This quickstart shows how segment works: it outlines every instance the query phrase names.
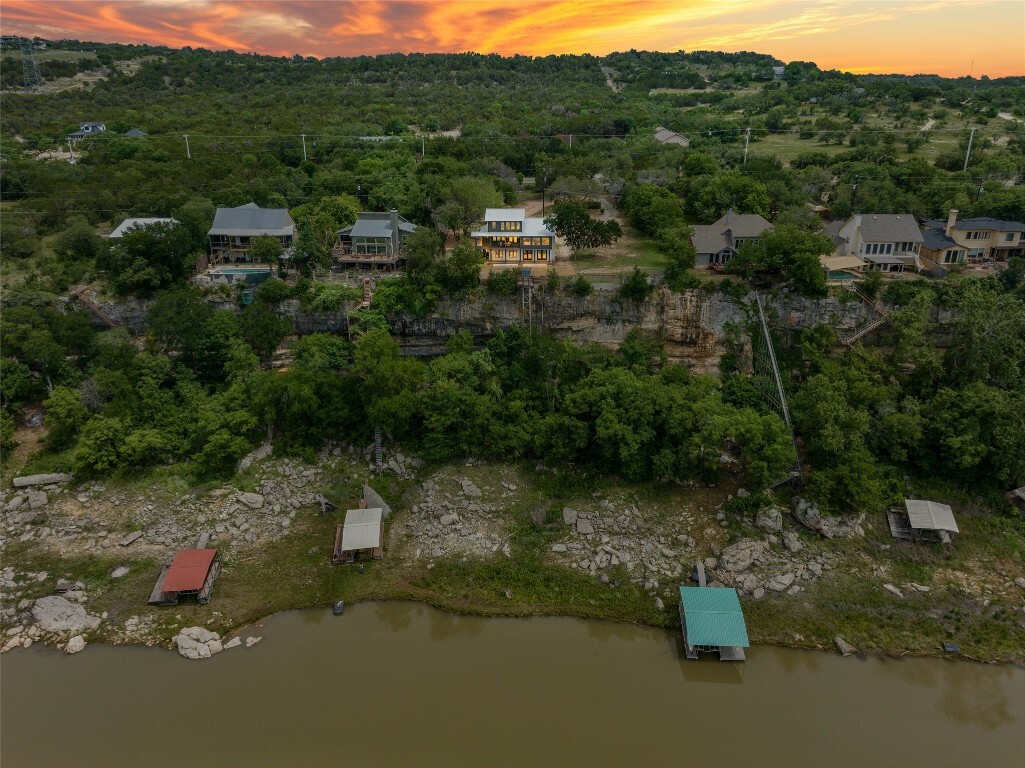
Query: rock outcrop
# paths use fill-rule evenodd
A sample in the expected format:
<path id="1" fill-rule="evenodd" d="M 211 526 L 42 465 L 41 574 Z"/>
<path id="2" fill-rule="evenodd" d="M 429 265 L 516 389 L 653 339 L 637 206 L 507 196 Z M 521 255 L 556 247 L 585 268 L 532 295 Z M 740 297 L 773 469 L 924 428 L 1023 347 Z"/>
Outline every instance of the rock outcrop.
<path id="1" fill-rule="evenodd" d="M 84 607 L 72 602 L 61 596 L 45 596 L 35 601 L 32 610 L 32 614 L 41 630 L 45 632 L 60 633 L 79 633 L 83 631 L 96 629 L 100 623 L 100 618 L 89 615 Z"/>
<path id="2" fill-rule="evenodd" d="M 201 627 L 190 627 L 181 630 L 174 638 L 179 654 L 186 658 L 191 659 L 209 658 L 213 655 L 222 651 L 223 647 L 218 634 Z"/>
<path id="3" fill-rule="evenodd" d="M 864 519 L 863 514 L 855 518 L 846 518 L 827 516 L 823 516 L 815 504 L 803 499 L 796 499 L 793 515 L 804 526 L 819 533 L 827 538 L 841 538 L 864 537 L 864 532 L 860 525 Z"/>

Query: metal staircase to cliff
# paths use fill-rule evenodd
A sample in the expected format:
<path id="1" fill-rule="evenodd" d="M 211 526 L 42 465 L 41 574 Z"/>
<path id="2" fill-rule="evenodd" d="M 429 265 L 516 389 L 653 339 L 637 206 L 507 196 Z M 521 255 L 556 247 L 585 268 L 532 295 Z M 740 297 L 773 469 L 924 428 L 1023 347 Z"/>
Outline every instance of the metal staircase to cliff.
<path id="1" fill-rule="evenodd" d="M 101 309 L 97 304 L 84 294 L 88 289 L 88 285 L 80 285 L 73 290 L 70 295 L 71 298 L 78 301 L 83 305 L 94 315 L 110 328 L 114 328 L 118 327 L 118 323 Z"/>
<path id="2" fill-rule="evenodd" d="M 867 304 L 879 315 L 849 333 L 838 335 L 839 341 L 844 345 L 849 346 L 885 323 L 889 318 L 890 311 L 880 303 L 874 300 L 854 285 L 850 283 L 845 283 L 846 288 L 857 295 L 863 302 Z"/>
<path id="3" fill-rule="evenodd" d="M 754 292 L 764 347 L 764 352 L 760 355 L 756 350 L 755 355 L 756 369 L 771 379 L 771 385 L 765 393 L 767 398 L 783 419 L 789 430 L 795 453 L 795 463 L 784 476 L 772 484 L 772 489 L 794 481 L 800 482 L 803 475 L 796 438 L 791 419 L 782 380 L 760 294 Z"/>

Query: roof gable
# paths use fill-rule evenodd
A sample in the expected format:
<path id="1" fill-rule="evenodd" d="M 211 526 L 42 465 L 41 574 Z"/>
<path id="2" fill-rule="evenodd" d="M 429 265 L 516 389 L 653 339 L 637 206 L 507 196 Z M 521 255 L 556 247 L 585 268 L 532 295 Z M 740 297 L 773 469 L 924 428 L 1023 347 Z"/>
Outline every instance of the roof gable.
<path id="1" fill-rule="evenodd" d="M 862 241 L 872 243 L 903 242 L 923 242 L 923 237 L 914 216 L 908 212 L 900 214 L 867 214 L 861 215 L 860 231 Z"/>
<path id="2" fill-rule="evenodd" d="M 177 553 L 167 573 L 162 586 L 162 592 L 198 591 L 202 589 L 211 566 L 216 555 L 217 549 L 194 549 L 192 550 L 183 550 Z"/>
<path id="3" fill-rule="evenodd" d="M 347 510 L 344 523 L 340 550 L 346 551 L 376 548 L 381 547 L 381 524 L 384 511 L 380 508 L 363 509 Z"/>
<path id="4" fill-rule="evenodd" d="M 732 588 L 702 587 L 680 587 L 681 607 L 683 611 L 688 643 L 694 645 L 748 647 L 750 644 L 746 630 L 746 626 L 736 590 Z"/>
<path id="5" fill-rule="evenodd" d="M 218 208 L 215 214 L 214 222 L 208 234 L 215 235 L 254 236 L 260 235 L 283 236 L 294 235 L 294 223 L 286 209 L 264 209 L 252 203 L 234 208 Z"/>
<path id="6" fill-rule="evenodd" d="M 915 529 L 936 530 L 941 530 L 959 533 L 959 529 L 953 516 L 951 508 L 947 505 L 926 500 L 906 499 L 905 504 L 909 517 L 911 527 Z"/>
<path id="7" fill-rule="evenodd" d="M 515 221 L 523 221 L 526 217 L 525 209 L 521 208 L 487 208 L 485 214 L 485 222 Z"/>

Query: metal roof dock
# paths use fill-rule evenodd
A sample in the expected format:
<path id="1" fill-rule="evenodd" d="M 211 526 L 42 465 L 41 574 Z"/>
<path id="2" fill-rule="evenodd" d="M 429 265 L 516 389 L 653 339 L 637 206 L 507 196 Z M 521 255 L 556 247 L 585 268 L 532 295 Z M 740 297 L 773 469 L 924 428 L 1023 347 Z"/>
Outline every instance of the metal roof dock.
<path id="1" fill-rule="evenodd" d="M 382 536 L 382 526 L 383 510 L 379 508 L 347 509 L 344 524 L 338 527 L 332 562 L 353 562 L 357 556 L 377 559 L 383 557 Z"/>
<path id="2" fill-rule="evenodd" d="M 743 614 L 735 588 L 701 587 L 680 586 L 680 602 L 681 624 L 687 658 L 697 659 L 700 651 L 714 651 L 719 653 L 721 660 L 745 660 L 743 649 L 750 646 Z"/>

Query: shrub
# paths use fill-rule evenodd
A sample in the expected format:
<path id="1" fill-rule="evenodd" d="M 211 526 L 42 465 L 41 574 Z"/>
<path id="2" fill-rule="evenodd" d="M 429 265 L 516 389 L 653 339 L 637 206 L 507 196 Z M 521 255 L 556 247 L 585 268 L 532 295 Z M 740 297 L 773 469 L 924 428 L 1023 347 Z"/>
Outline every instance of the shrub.
<path id="1" fill-rule="evenodd" d="M 646 272 L 638 267 L 635 267 L 633 271 L 626 279 L 620 287 L 618 294 L 621 298 L 639 301 L 644 301 L 650 293 L 651 289 Z"/>
<path id="2" fill-rule="evenodd" d="M 285 281 L 272 277 L 262 283 L 256 290 L 256 298 L 267 303 L 278 303 L 292 296 L 292 290 Z"/>
<path id="3" fill-rule="evenodd" d="M 513 269 L 507 270 L 493 270 L 488 276 L 485 281 L 485 289 L 489 294 L 501 296 L 514 296 L 518 288 L 518 276 L 517 271 Z"/>

